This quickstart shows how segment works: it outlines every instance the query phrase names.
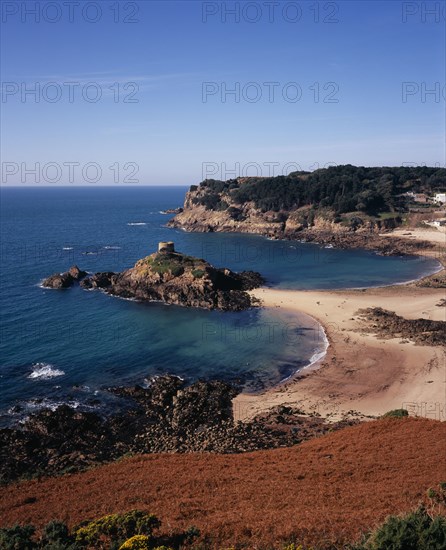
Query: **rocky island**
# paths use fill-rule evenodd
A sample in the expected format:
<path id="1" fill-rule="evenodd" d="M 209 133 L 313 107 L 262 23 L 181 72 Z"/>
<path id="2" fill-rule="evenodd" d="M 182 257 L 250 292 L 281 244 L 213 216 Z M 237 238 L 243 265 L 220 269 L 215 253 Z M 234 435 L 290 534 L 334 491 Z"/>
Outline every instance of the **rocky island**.
<path id="1" fill-rule="evenodd" d="M 242 311 L 258 303 L 246 292 L 260 286 L 264 281 L 260 273 L 248 271 L 236 273 L 228 269 L 214 267 L 204 260 L 176 252 L 173 242 L 160 242 L 157 252 L 137 261 L 133 267 L 120 273 L 110 272 L 101 272 L 89 276 L 75 265 L 66 273 L 52 275 L 42 282 L 42 287 L 58 289 L 67 288 L 78 282 L 82 288 L 89 290 L 99 289 L 111 295 L 143 301 L 155 301 L 184 306 L 227 311 Z"/>

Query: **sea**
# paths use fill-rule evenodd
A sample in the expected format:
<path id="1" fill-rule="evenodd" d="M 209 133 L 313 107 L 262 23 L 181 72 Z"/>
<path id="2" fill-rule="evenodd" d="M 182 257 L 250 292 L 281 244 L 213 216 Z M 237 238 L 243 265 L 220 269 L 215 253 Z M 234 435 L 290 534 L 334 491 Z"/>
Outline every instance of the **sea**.
<path id="1" fill-rule="evenodd" d="M 436 260 L 419 257 L 385 257 L 369 251 L 339 249 L 296 241 L 279 241 L 246 234 L 194 233 L 166 227 L 171 216 L 162 212 L 182 205 L 187 188 L 183 186 L 150 186 L 104 187 L 61 186 L 57 187 L 1 187 L 0 336 L 0 426 L 18 421 L 43 407 L 55 408 L 63 403 L 86 410 L 98 410 L 106 414 L 121 406 L 119 399 L 112 396 L 107 388 L 132 384 L 148 385 L 157 376 L 167 373 L 182 377 L 187 381 L 220 379 L 236 384 L 248 391 L 257 391 L 276 384 L 309 365 L 324 354 L 328 344 L 322 327 L 311 317 L 258 308 L 242 312 L 220 312 L 125 300 L 77 287 L 60 291 L 41 288 L 41 280 L 52 273 L 65 271 L 74 264 L 89 272 L 123 270 L 156 250 L 159 241 L 174 241 L 176 250 L 205 259 L 217 267 L 227 267 L 235 271 L 257 270 L 265 277 L 268 286 L 284 289 L 326 289 L 361 288 L 402 283 L 436 271 L 440 267 Z"/>

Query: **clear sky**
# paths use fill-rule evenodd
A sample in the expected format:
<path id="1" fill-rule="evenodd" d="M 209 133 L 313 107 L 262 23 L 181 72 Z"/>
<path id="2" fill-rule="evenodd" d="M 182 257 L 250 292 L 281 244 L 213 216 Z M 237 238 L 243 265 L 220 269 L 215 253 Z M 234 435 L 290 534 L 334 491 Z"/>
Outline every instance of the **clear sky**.
<path id="1" fill-rule="evenodd" d="M 446 2 L 410 2 L 388 1 L 289 2 L 109 1 L 21 2 L 2 0 L 1 73 L 2 84 L 1 123 L 2 183 L 35 183 L 36 176 L 25 171 L 37 167 L 40 183 L 93 183 L 100 171 L 98 183 L 193 184 L 206 177 L 226 179 L 235 175 L 286 173 L 299 167 L 305 171 L 329 163 L 367 165 L 436 164 L 445 166 Z"/>

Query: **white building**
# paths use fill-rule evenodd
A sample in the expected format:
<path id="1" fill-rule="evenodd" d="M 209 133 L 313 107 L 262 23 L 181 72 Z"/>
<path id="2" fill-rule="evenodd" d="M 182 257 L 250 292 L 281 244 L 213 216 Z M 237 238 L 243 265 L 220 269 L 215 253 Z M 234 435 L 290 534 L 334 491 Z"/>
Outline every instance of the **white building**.
<path id="1" fill-rule="evenodd" d="M 446 193 L 436 193 L 434 197 L 434 201 L 440 203 L 446 203 Z"/>

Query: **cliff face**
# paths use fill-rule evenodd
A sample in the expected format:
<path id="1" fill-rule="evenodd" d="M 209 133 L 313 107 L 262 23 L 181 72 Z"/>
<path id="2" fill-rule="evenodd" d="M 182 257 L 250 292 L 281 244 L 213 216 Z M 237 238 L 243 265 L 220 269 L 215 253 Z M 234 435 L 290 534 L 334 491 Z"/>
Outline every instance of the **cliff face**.
<path id="1" fill-rule="evenodd" d="M 178 213 L 173 219 L 168 222 L 168 226 L 182 228 L 189 231 L 206 232 L 242 232 L 272 236 L 278 236 L 284 230 L 284 224 L 278 220 L 277 215 L 263 213 L 251 202 L 247 202 L 242 205 L 235 203 L 228 192 L 218 193 L 220 201 L 228 207 L 224 210 L 208 208 L 199 202 L 205 200 L 211 193 L 208 188 L 199 187 L 187 192 L 182 212 Z"/>
<path id="2" fill-rule="evenodd" d="M 178 253 L 172 250 L 158 252 L 137 261 L 134 267 L 120 273 L 102 272 L 83 278 L 80 282 L 80 286 L 85 289 L 100 289 L 112 295 L 144 301 L 160 301 L 164 303 L 203 308 L 236 311 L 246 309 L 254 305 L 254 301 L 246 291 L 261 285 L 263 280 L 259 273 L 251 272 L 236 273 L 226 269 L 217 269 L 204 260 Z M 50 288 L 61 288 L 58 284 L 58 276 L 52 276 L 44 280 L 43 286 Z"/>
<path id="3" fill-rule="evenodd" d="M 429 247 L 428 243 L 385 238 L 378 236 L 380 232 L 393 229 L 402 221 L 397 218 L 383 219 L 374 219 L 370 216 L 350 213 L 340 218 L 329 207 L 317 208 L 308 205 L 274 211 L 257 208 L 253 201 L 240 202 L 234 199 L 233 189 L 242 190 L 244 185 L 249 184 L 252 178 L 239 178 L 232 183 L 225 182 L 219 187 L 214 183 L 191 187 L 186 195 L 183 209 L 168 222 L 169 226 L 195 232 L 236 232 L 257 234 L 276 239 L 293 239 L 330 245 L 341 248 L 361 248 L 377 250 L 386 255 L 397 254 L 412 254 L 423 248 Z"/>
<path id="4" fill-rule="evenodd" d="M 259 234 L 270 237 L 285 238 L 297 237 L 303 231 L 327 231 L 347 234 L 352 232 L 365 233 L 374 233 L 395 227 L 396 222 L 392 219 L 372 222 L 364 218 L 350 216 L 348 222 L 339 223 L 336 219 L 334 212 L 327 208 L 315 209 L 307 205 L 299 208 L 283 209 L 279 211 L 266 211 L 257 207 L 253 201 L 237 202 L 231 192 L 231 186 L 217 192 L 210 186 L 193 186 L 186 194 L 184 206 L 174 218 L 168 222 L 169 226 L 197 232 L 241 232 Z M 243 185 L 250 183 L 251 178 L 238 178 L 233 185 L 240 189 Z"/>

